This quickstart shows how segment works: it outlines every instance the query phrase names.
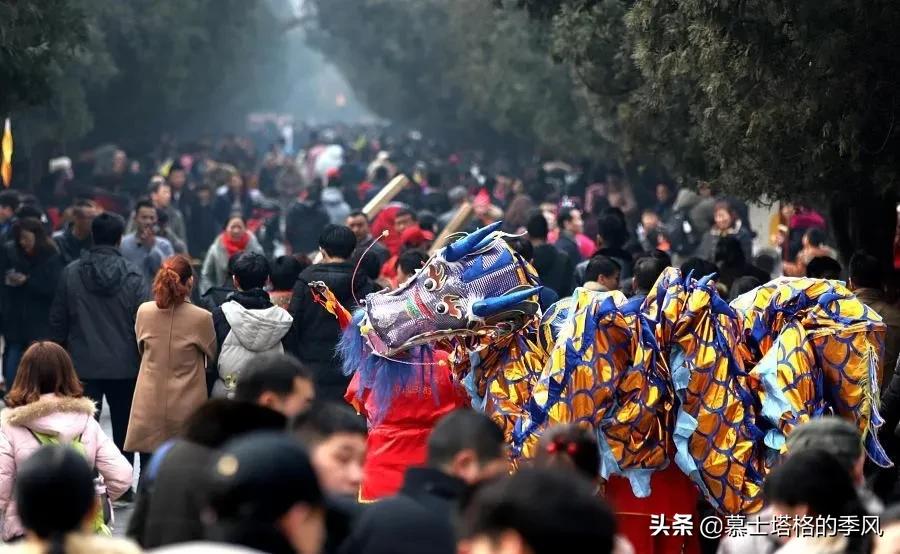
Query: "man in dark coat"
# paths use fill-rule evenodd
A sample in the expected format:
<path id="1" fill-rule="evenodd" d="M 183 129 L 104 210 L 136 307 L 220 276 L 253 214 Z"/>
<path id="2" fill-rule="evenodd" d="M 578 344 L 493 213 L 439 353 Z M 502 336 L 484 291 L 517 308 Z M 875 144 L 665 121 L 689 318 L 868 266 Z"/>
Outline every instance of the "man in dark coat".
<path id="1" fill-rule="evenodd" d="M 483 480 L 500 475 L 507 470 L 503 447 L 503 433 L 488 417 L 470 410 L 457 410 L 447 415 L 437 424 L 429 437 L 427 466 L 407 469 L 403 486 L 398 495 L 371 505 L 359 519 L 352 533 L 339 551 L 343 554 L 398 554 L 428 552 L 434 554 L 451 554 L 456 552 L 456 540 L 453 524 L 453 515 L 466 488 Z"/>
<path id="2" fill-rule="evenodd" d="M 92 221 L 92 234 L 94 245 L 82 258 L 72 263 L 63 270 L 50 314 L 50 332 L 52 340 L 64 346 L 71 355 L 77 373 L 84 385 L 84 393 L 98 405 L 98 418 L 104 395 L 110 407 L 114 443 L 122 450 L 124 443 L 140 361 L 134 329 L 137 310 L 141 303 L 148 299 L 148 288 L 140 269 L 125 259 L 118 249 L 125 227 L 124 219 L 115 214 L 103 213 Z M 131 463 L 133 453 L 124 453 Z"/>
<path id="3" fill-rule="evenodd" d="M 92 200 L 77 200 L 72 208 L 72 220 L 65 228 L 54 233 L 53 238 L 59 250 L 64 266 L 80 258 L 82 253 L 88 251 L 93 244 L 91 236 L 91 225 L 98 212 L 97 206 Z"/>
<path id="4" fill-rule="evenodd" d="M 569 296 L 574 289 L 573 275 L 574 271 L 574 264 L 571 258 L 555 246 L 547 242 L 548 226 L 546 219 L 540 211 L 536 211 L 530 216 L 526 226 L 529 240 L 533 247 L 533 265 L 539 276 L 543 285 L 551 289 L 561 297 Z"/>
<path id="5" fill-rule="evenodd" d="M 351 312 L 367 294 L 376 291 L 376 286 L 362 271 L 353 278 L 354 267 L 349 261 L 356 245 L 356 238 L 348 226 L 326 225 L 320 236 L 319 245 L 322 262 L 308 267 L 301 273 L 294 289 L 289 311 L 293 319 L 293 325 L 289 338 L 285 340 L 289 351 L 314 371 L 318 399 L 341 402 L 350 379 L 343 375 L 339 361 L 335 359 L 335 348 L 340 337 L 341 331 L 336 318 L 323 307 L 314 301 L 308 283 L 319 281 L 324 282 L 342 305 Z"/>
<path id="6" fill-rule="evenodd" d="M 256 404 L 223 399 L 214 399 L 205 404 L 186 422 L 183 437 L 160 446 L 142 477 L 137 503 L 126 533 L 147 550 L 172 544 L 201 540 L 205 534 L 202 514 L 207 502 L 205 483 L 209 464 L 218 450 L 229 440 L 254 431 L 282 431 L 287 423 L 282 414 Z"/>

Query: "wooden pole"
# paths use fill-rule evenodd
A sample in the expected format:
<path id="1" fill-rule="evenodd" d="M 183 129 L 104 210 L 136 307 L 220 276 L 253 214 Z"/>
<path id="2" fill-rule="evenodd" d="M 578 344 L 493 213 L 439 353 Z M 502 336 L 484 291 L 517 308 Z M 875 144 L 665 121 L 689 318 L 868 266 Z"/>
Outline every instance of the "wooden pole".
<path id="1" fill-rule="evenodd" d="M 369 218 L 376 214 L 387 204 L 409 183 L 409 179 L 405 175 L 401 174 L 395 177 L 362 208 L 362 212 Z"/>
<path id="2" fill-rule="evenodd" d="M 444 246 L 448 241 L 449 236 L 458 231 L 467 221 L 470 217 L 473 209 L 471 203 L 466 200 L 459 208 L 452 218 L 434 241 L 428 255 L 432 255 L 438 250 Z"/>

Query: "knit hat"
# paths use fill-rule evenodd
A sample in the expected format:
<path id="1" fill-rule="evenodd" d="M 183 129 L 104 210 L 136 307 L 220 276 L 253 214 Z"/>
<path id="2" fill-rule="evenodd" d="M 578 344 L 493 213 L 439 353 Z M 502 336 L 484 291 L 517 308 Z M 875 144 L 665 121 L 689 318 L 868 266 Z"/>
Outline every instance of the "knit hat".
<path id="1" fill-rule="evenodd" d="M 293 506 L 299 503 L 319 506 L 324 504 L 323 495 L 306 451 L 299 443 L 283 433 L 264 432 L 247 435 L 227 443 L 210 468 L 210 506 L 219 520 L 248 520 L 264 523 L 274 522 L 283 515 Z"/>
<path id="2" fill-rule="evenodd" d="M 858 431 L 850 422 L 838 417 L 829 416 L 813 419 L 795 428 L 787 438 L 787 452 L 789 456 L 801 451 L 812 450 L 819 450 L 824 451 L 834 456 L 848 472 L 852 471 L 859 458 L 863 454 L 861 437 Z"/>

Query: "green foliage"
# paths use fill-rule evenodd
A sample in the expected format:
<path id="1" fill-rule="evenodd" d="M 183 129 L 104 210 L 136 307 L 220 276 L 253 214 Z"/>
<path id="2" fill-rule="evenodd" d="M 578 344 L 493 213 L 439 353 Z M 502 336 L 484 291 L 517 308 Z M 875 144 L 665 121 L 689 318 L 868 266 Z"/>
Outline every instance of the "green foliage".
<path id="1" fill-rule="evenodd" d="M 548 56 L 547 22 L 532 21 L 516 10 L 501 10 L 498 5 L 482 0 L 312 0 L 315 15 L 308 27 L 309 42 L 324 53 L 342 72 L 363 102 L 378 115 L 399 123 L 414 127 L 456 143 L 529 151 L 540 150 L 578 154 L 595 153 L 602 145 L 590 123 L 584 99 L 576 95 L 568 72 Z"/>
<path id="2" fill-rule="evenodd" d="M 78 6 L 66 0 L 21 0 L 12 2 L 6 1 L 0 2 L 0 118 L 17 109 L 42 103 L 52 96 L 53 86 L 66 64 L 78 54 L 79 48 L 87 39 L 88 32 L 84 14 Z"/>

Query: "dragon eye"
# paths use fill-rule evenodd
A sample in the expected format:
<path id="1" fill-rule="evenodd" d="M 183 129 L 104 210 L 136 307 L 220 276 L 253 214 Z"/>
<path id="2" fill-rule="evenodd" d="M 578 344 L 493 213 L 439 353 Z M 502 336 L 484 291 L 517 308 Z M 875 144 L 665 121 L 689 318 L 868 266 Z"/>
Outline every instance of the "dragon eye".
<path id="1" fill-rule="evenodd" d="M 431 292 L 432 292 L 437 289 L 437 282 L 432 278 L 427 278 L 424 282 L 423 286 L 426 291 Z"/>
<path id="2" fill-rule="evenodd" d="M 448 313 L 449 309 L 449 308 L 446 302 L 441 302 L 437 304 L 435 308 L 435 312 L 440 315 L 444 315 Z"/>

